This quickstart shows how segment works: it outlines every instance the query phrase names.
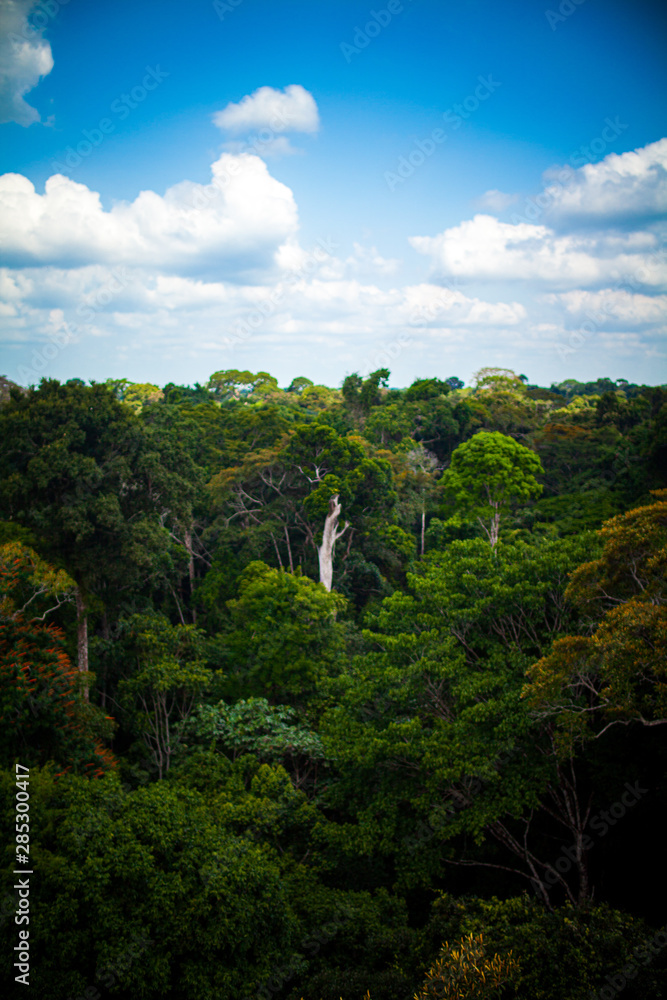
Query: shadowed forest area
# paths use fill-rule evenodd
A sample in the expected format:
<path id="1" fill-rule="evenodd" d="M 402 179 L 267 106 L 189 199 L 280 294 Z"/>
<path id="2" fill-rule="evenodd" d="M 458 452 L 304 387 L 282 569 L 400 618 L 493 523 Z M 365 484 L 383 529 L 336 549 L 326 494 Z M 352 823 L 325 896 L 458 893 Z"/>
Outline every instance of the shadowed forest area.
<path id="1" fill-rule="evenodd" d="M 0 918 L 2 976 L 12 997 L 24 995 L 15 980 L 15 764 L 30 767 L 30 995 L 47 1000 L 245 1000 L 425 1000 L 475 997 L 532 1000 L 650 1000 L 667 995 L 664 823 L 667 792 L 667 389 L 605 379 L 537 386 L 510 370 L 485 367 L 468 387 L 457 377 L 419 379 L 406 389 L 389 388 L 390 371 L 348 376 L 338 390 L 298 377 L 284 390 L 268 372 L 219 371 L 203 386 L 43 381 L 27 391 L 0 378 L 0 785 L 6 840 Z"/>

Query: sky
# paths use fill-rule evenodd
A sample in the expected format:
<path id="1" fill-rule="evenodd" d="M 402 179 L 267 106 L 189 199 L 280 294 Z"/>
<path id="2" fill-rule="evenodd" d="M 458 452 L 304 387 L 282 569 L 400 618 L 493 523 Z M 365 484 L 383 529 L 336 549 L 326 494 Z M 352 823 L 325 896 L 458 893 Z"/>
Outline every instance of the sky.
<path id="1" fill-rule="evenodd" d="M 667 5 L 647 0 L 377 0 L 376 4 L 354 0 L 113 0 L 0 0 L 0 373 L 25 386 L 46 378 L 193 384 L 224 368 L 271 372 L 283 386 L 299 375 L 335 387 L 347 374 L 389 367 L 394 387 L 434 375 L 469 380 L 482 365 L 510 368 L 537 384 L 603 377 L 657 385 L 667 380 Z"/>

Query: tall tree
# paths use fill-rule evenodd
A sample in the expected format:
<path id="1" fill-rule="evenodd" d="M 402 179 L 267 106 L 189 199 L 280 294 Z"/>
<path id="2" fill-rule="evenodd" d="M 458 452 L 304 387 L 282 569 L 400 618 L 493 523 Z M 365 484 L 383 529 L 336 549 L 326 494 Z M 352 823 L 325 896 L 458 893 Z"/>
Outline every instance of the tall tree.
<path id="1" fill-rule="evenodd" d="M 168 531 L 159 522 L 177 485 L 187 492 L 189 488 L 182 478 L 170 472 L 169 457 L 149 435 L 131 408 L 118 401 L 106 385 L 85 386 L 79 379 L 62 385 L 57 380 L 43 380 L 39 387 L 23 394 L 13 391 L 11 401 L 0 410 L 0 508 L 5 518 L 33 530 L 39 550 L 58 566 L 64 566 L 77 583 L 78 665 L 81 671 L 88 672 L 88 617 L 90 602 L 93 597 L 105 603 L 118 601 L 120 594 L 155 572 L 168 545 Z"/>
<path id="2" fill-rule="evenodd" d="M 540 495 L 542 488 L 534 476 L 544 472 L 539 458 L 534 452 L 505 435 L 498 432 L 479 431 L 471 440 L 460 445 L 453 453 L 450 467 L 443 476 L 443 484 L 446 490 L 455 496 L 457 504 L 461 510 L 474 516 L 483 529 L 492 547 L 498 544 L 502 515 L 510 509 L 513 503 Z"/>

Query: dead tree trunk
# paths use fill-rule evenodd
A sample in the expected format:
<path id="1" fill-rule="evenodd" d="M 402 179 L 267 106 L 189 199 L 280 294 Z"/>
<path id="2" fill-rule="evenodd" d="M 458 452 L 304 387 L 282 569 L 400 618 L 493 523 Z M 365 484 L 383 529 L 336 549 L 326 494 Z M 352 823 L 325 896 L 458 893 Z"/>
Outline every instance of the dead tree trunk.
<path id="1" fill-rule="evenodd" d="M 336 494 L 330 498 L 329 507 L 324 526 L 322 542 L 318 549 L 320 580 L 328 591 L 332 590 L 333 568 L 333 554 L 336 541 L 343 535 L 349 526 L 349 522 L 345 522 L 345 526 L 339 531 L 337 527 L 342 509 L 339 500 L 339 495 Z"/>
<path id="2" fill-rule="evenodd" d="M 88 631 L 87 612 L 80 587 L 77 587 L 76 594 L 77 626 L 77 639 L 78 671 L 88 673 L 89 669 L 88 652 Z M 83 689 L 84 700 L 89 701 L 89 689 L 87 683 Z"/>

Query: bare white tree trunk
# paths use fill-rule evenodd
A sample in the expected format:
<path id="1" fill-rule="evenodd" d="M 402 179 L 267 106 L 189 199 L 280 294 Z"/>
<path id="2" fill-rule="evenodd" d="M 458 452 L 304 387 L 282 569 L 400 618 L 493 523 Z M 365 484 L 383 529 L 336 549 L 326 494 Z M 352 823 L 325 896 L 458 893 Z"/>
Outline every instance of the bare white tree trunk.
<path id="1" fill-rule="evenodd" d="M 342 510 L 338 494 L 330 497 L 329 508 L 325 521 L 321 546 L 318 549 L 320 580 L 328 591 L 332 590 L 333 568 L 333 554 L 336 541 L 343 535 L 349 526 L 347 521 L 341 530 L 336 530 Z"/>
<path id="2" fill-rule="evenodd" d="M 491 502 L 491 506 L 493 511 L 489 525 L 480 517 L 476 518 L 486 534 L 492 549 L 496 546 L 499 540 L 499 532 L 501 520 L 501 515 L 498 502 Z"/>

